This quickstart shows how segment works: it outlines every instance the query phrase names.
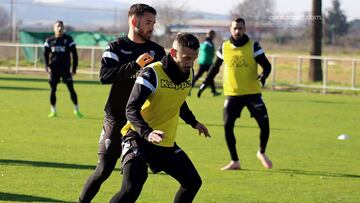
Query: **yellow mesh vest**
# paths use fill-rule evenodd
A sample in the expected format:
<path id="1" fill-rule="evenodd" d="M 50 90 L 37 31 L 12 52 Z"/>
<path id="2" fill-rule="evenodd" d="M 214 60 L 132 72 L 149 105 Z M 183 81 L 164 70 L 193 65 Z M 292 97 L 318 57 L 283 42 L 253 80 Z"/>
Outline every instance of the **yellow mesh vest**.
<path id="1" fill-rule="evenodd" d="M 257 64 L 254 58 L 253 51 L 253 41 L 251 40 L 243 46 L 239 47 L 235 47 L 229 40 L 223 43 L 222 51 L 224 64 L 223 81 L 224 95 L 230 96 L 234 96 L 252 94 L 261 93 L 261 88 L 260 83 L 257 79 L 258 72 L 257 71 Z"/>
<path id="2" fill-rule="evenodd" d="M 151 65 L 155 71 L 157 78 L 157 87 L 154 93 L 149 96 L 143 105 L 141 109 L 141 114 L 150 127 L 155 130 L 160 130 L 164 132 L 164 138 L 162 142 L 156 145 L 166 147 L 170 147 L 174 146 L 179 116 L 180 108 L 187 96 L 190 90 L 192 82 L 192 69 L 186 82 L 184 82 L 176 86 L 166 74 L 163 69 L 161 62 L 156 62 Z M 121 131 L 123 135 L 131 128 L 131 129 L 135 130 L 129 121 L 128 121 Z"/>

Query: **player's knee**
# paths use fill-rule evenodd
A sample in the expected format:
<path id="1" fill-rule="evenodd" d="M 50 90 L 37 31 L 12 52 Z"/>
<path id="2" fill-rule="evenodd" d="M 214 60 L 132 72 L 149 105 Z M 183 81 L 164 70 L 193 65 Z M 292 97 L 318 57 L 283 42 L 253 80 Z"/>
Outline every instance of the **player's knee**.
<path id="1" fill-rule="evenodd" d="M 108 168 L 103 165 L 98 165 L 96 168 L 94 175 L 94 178 L 100 181 L 105 181 L 110 175 L 112 171 L 112 168 Z"/>
<path id="2" fill-rule="evenodd" d="M 224 129 L 225 135 L 229 135 L 232 136 L 233 135 L 233 131 L 234 125 L 229 123 L 225 123 L 224 125 Z"/>
<path id="3" fill-rule="evenodd" d="M 127 196 L 130 197 L 137 197 L 140 193 L 145 182 L 147 177 L 146 178 L 137 182 L 130 182 L 130 181 L 126 184 L 125 185 L 123 184 L 122 192 Z"/>
<path id="4" fill-rule="evenodd" d="M 191 181 L 187 182 L 189 183 L 183 184 L 181 185 L 184 189 L 195 192 L 197 192 L 200 188 L 202 184 L 202 180 L 200 176 L 198 176 L 198 175 L 193 177 L 192 176 Z"/>
<path id="5" fill-rule="evenodd" d="M 263 131 L 269 131 L 269 120 L 267 116 L 265 117 L 264 117 L 260 120 L 259 125 L 260 123 L 260 129 Z"/>
<path id="6" fill-rule="evenodd" d="M 224 121 L 224 128 L 227 129 L 232 129 L 234 127 L 235 119 L 225 118 Z"/>
<path id="7" fill-rule="evenodd" d="M 199 177 L 195 179 L 193 183 L 193 187 L 195 191 L 198 191 L 200 188 L 202 184 L 202 179 Z"/>

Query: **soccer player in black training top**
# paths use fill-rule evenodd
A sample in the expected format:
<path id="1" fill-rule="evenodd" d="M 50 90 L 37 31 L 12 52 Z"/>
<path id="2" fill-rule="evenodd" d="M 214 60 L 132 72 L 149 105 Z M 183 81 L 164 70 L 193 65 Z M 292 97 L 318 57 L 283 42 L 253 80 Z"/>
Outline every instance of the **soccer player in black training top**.
<path id="1" fill-rule="evenodd" d="M 148 165 L 154 173 L 163 171 L 178 181 L 180 185 L 173 202 L 178 203 L 187 203 L 192 202 L 201 186 L 202 181 L 196 169 L 191 161 L 184 151 L 176 144 L 176 138 L 179 116 L 188 124 L 199 131 L 199 134 L 204 133 L 205 137 L 210 137 L 208 130 L 204 125 L 197 121 L 195 117 L 189 108 L 185 100 L 192 86 L 193 72 L 193 64 L 198 55 L 199 43 L 198 39 L 192 34 L 181 32 L 177 34 L 169 54 L 159 62 L 152 63 L 142 70 L 133 87 L 126 109 L 126 114 L 129 121 L 122 129 L 123 139 L 123 152 L 122 165 L 123 179 L 121 190 L 111 199 L 110 203 L 131 203 L 136 201 L 147 178 L 147 170 Z"/>
<path id="2" fill-rule="evenodd" d="M 79 118 L 83 117 L 79 110 L 77 95 L 74 89 L 72 76 L 76 74 L 76 71 L 78 63 L 78 59 L 75 42 L 73 41 L 72 37 L 64 33 L 64 25 L 62 21 L 56 21 L 53 28 L 55 35 L 50 37 L 46 39 L 44 46 L 44 50 L 45 68 L 49 75 L 49 82 L 51 89 L 50 99 L 51 107 L 51 111 L 48 117 L 51 118 L 57 116 L 56 105 L 56 95 L 57 85 L 60 81 L 61 77 L 63 81 L 66 84 L 71 96 L 71 98 L 74 104 L 74 114 Z M 71 60 L 70 53 L 72 53 L 72 72 L 70 72 Z"/>
<path id="3" fill-rule="evenodd" d="M 156 10 L 148 5 L 142 4 L 135 4 L 130 7 L 128 14 L 129 31 L 128 35 L 120 38 L 113 42 L 111 42 L 104 52 L 101 60 L 100 79 L 103 84 L 112 84 L 108 99 L 105 108 L 105 116 L 103 128 L 100 136 L 99 149 L 99 160 L 95 171 L 88 179 L 79 198 L 79 202 L 90 202 L 99 190 L 101 185 L 109 176 L 115 167 L 117 160 L 121 154 L 121 136 L 120 131 L 127 121 L 125 113 L 126 105 L 137 75 L 139 70 L 148 63 L 161 60 L 165 54 L 164 48 L 150 40 L 156 20 Z"/>

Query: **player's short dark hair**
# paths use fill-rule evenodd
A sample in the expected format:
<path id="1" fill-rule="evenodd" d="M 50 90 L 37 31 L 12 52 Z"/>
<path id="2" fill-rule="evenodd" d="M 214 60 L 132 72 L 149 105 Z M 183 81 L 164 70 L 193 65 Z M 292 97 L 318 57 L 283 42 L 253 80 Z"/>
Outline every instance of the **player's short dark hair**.
<path id="1" fill-rule="evenodd" d="M 210 29 L 207 34 L 210 35 L 215 34 L 215 31 L 211 29 Z"/>
<path id="2" fill-rule="evenodd" d="M 63 21 L 59 20 L 58 20 L 53 24 L 55 25 L 56 24 L 60 24 L 64 26 L 64 25 Z"/>
<path id="3" fill-rule="evenodd" d="M 137 4 L 133 4 L 130 8 L 128 13 L 128 17 L 135 15 L 136 16 L 143 16 L 145 12 L 147 12 L 151 13 L 155 15 L 157 14 L 156 10 L 152 7 L 146 4 L 139 3 Z"/>
<path id="4" fill-rule="evenodd" d="M 231 21 L 234 21 L 238 23 L 242 22 L 245 26 L 245 20 L 243 18 L 239 17 L 236 18 L 235 18 Z"/>
<path id="5" fill-rule="evenodd" d="M 190 48 L 194 50 L 197 50 L 200 46 L 198 38 L 194 35 L 190 33 L 182 32 L 178 32 L 175 38 L 175 40 L 183 47 L 185 47 Z"/>

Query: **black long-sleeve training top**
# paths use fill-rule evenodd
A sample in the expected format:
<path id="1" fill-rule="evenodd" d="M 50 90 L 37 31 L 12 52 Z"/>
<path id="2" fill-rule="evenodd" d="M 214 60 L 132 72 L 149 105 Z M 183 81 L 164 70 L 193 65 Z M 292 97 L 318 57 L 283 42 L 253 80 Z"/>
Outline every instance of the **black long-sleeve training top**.
<path id="1" fill-rule="evenodd" d="M 75 73 L 77 68 L 78 62 L 78 57 L 76 49 L 76 45 L 71 36 L 67 35 L 68 34 L 63 34 L 63 36 L 57 38 L 54 36 L 47 38 L 44 44 L 44 58 L 46 67 L 50 67 L 50 68 L 52 72 L 63 73 L 70 72 L 70 68 L 71 64 L 72 64 L 72 72 Z M 70 53 L 72 53 L 72 63 L 71 62 L 71 58 Z"/>
<path id="2" fill-rule="evenodd" d="M 126 36 L 119 38 L 108 45 L 102 56 L 100 72 L 100 80 L 102 84 L 112 84 L 106 105 L 105 106 L 105 112 L 115 117 L 126 119 L 125 112 L 126 105 L 133 86 L 136 79 L 137 74 L 141 67 L 135 62 L 138 57 L 144 53 L 147 52 L 155 58 L 153 62 L 161 60 L 165 56 L 165 52 L 164 48 L 152 41 L 147 41 L 144 43 L 139 44 L 132 41 Z"/>

